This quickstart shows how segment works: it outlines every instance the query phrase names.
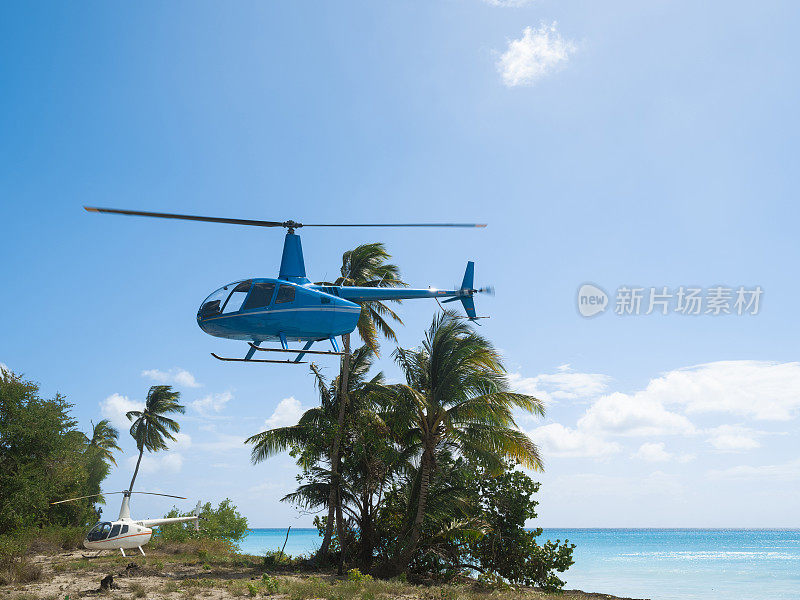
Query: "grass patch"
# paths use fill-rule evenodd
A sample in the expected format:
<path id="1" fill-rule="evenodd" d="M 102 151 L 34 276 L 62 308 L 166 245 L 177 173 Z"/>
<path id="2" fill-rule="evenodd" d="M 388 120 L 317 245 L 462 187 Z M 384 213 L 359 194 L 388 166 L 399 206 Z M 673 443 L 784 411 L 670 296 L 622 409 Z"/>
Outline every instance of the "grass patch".
<path id="1" fill-rule="evenodd" d="M 134 583 L 129 586 L 129 590 L 134 598 L 143 598 L 147 596 L 147 592 L 145 588 L 142 584 L 138 583 Z"/>
<path id="2" fill-rule="evenodd" d="M 42 575 L 42 570 L 40 566 L 32 563 L 27 555 L 27 545 L 24 540 L 10 536 L 0 536 L 0 585 L 5 585 L 38 581 Z"/>
<path id="3" fill-rule="evenodd" d="M 196 556 L 200 558 L 204 558 L 212 556 L 230 556 L 236 554 L 236 546 L 231 542 L 227 540 L 207 539 L 189 539 L 185 541 L 164 541 L 159 539 L 151 542 L 150 546 L 153 550 L 157 550 L 169 554 L 187 554 Z"/>
<path id="4" fill-rule="evenodd" d="M 40 580 L 42 576 L 42 570 L 40 566 L 32 563 L 27 557 L 21 557 L 0 570 L 0 585 L 19 584 L 29 583 Z"/>

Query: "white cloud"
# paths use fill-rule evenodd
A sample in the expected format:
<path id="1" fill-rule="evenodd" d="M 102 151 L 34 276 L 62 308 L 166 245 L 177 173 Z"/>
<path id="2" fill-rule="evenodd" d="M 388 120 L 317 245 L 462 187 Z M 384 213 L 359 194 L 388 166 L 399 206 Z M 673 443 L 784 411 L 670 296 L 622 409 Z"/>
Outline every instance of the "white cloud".
<path id="1" fill-rule="evenodd" d="M 116 393 L 109 396 L 104 400 L 100 402 L 101 412 L 102 416 L 109 419 L 113 425 L 119 429 L 124 430 L 130 428 L 131 422 L 126 418 L 126 413 L 133 410 L 143 410 L 145 406 L 143 402 L 132 401 L 127 397 Z"/>
<path id="2" fill-rule="evenodd" d="M 575 44 L 568 40 L 564 40 L 557 31 L 557 25 L 554 21 L 550 26 L 543 23 L 536 29 L 526 27 L 521 38 L 509 41 L 507 50 L 500 56 L 497 66 L 505 85 L 510 87 L 531 85 L 541 78 L 563 67 L 570 57 L 576 50 Z"/>
<path id="3" fill-rule="evenodd" d="M 184 460 L 182 454 L 175 452 L 161 452 L 152 454 L 146 452 L 142 457 L 140 468 L 140 473 L 147 474 L 151 474 L 159 472 L 174 473 L 181 471 Z M 138 453 L 126 459 L 127 465 L 131 472 L 135 469 L 136 463 L 138 459 Z"/>
<path id="4" fill-rule="evenodd" d="M 789 420 L 800 415 L 800 362 L 781 363 L 765 361 L 741 360 L 708 363 L 668 372 L 662 376 L 652 380 L 641 394 L 658 402 L 680 406 L 688 413 L 726 412 L 762 420 Z"/>
<path id="5" fill-rule="evenodd" d="M 186 449 L 192 445 L 192 440 L 189 434 L 178 432 L 172 434 L 175 439 L 174 441 L 167 440 L 168 448 L 175 449 Z"/>
<path id="6" fill-rule="evenodd" d="M 595 397 L 604 391 L 611 380 L 609 376 L 601 374 L 573 372 L 568 365 L 560 365 L 557 373 L 541 374 L 531 377 L 524 377 L 519 373 L 512 373 L 507 376 L 512 389 L 520 393 L 531 395 L 547 403 L 552 403 L 558 400 L 583 400 Z"/>
<path id="7" fill-rule="evenodd" d="M 790 419 L 800 414 L 800 363 L 780 363 L 746 360 L 742 361 L 721 361 L 671 371 L 651 380 L 644 389 L 629 394 L 617 392 L 603 396 L 593 403 L 578 422 L 578 428 L 594 432 L 633 436 L 651 436 L 677 434 L 688 435 L 699 433 L 685 414 L 724 412 L 761 419 L 784 420 Z M 721 429 L 712 433 L 712 445 L 720 449 L 744 449 L 753 446 L 754 440 L 746 441 L 745 432 Z"/>
<path id="8" fill-rule="evenodd" d="M 695 432 L 695 428 L 685 416 L 666 410 L 660 402 L 642 393 L 630 395 L 617 392 L 601 398 L 594 403 L 578 421 L 578 428 L 591 431 L 630 436 L 650 436 L 677 434 L 691 434 Z"/>
<path id="9" fill-rule="evenodd" d="M 205 415 L 211 412 L 219 412 L 223 410 L 225 406 L 233 397 L 232 393 L 228 391 L 216 394 L 210 394 L 202 398 L 192 402 L 192 407 L 200 413 Z"/>
<path id="10" fill-rule="evenodd" d="M 755 466 L 745 465 L 737 466 L 721 470 L 712 470 L 708 472 L 709 477 L 714 479 L 747 480 L 760 479 L 794 481 L 800 479 L 800 459 L 794 460 L 780 464 Z"/>
<path id="11" fill-rule="evenodd" d="M 759 432 L 737 425 L 722 425 L 707 431 L 712 436 L 707 440 L 716 450 L 727 452 L 736 452 L 754 449 L 760 447 L 760 443 L 755 437 Z"/>
<path id="12" fill-rule="evenodd" d="M 157 369 L 143 370 L 141 374 L 143 377 L 148 378 L 158 383 L 167 384 L 173 384 L 185 387 L 196 388 L 201 386 L 190 372 L 179 368 L 174 368 L 167 371 L 162 371 Z"/>
<path id="13" fill-rule="evenodd" d="M 665 450 L 665 445 L 662 441 L 658 443 L 646 443 L 642 444 L 634 455 L 634 457 L 650 462 L 665 462 L 670 460 L 673 455 Z"/>
<path id="14" fill-rule="evenodd" d="M 677 455 L 667 451 L 663 442 L 647 442 L 642 444 L 632 457 L 640 459 L 649 462 L 668 462 L 687 463 L 692 461 L 697 457 L 693 454 L 688 453 Z"/>
<path id="15" fill-rule="evenodd" d="M 619 452 L 622 448 L 618 443 L 606 441 L 599 437 L 585 431 L 573 429 L 557 423 L 551 423 L 537 428 L 529 432 L 529 436 L 541 448 L 544 458 L 550 456 L 584 458 L 604 458 Z"/>
<path id="16" fill-rule="evenodd" d="M 280 401 L 270 418 L 265 421 L 265 425 L 266 429 L 295 425 L 305 410 L 302 406 L 300 402 L 293 397 L 289 397 Z"/>

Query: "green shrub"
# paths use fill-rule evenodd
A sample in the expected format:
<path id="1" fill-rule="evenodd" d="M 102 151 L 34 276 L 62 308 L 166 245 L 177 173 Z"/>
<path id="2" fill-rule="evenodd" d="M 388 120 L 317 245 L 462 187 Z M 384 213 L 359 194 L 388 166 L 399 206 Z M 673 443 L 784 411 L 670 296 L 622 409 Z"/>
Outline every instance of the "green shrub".
<path id="1" fill-rule="evenodd" d="M 43 573 L 41 567 L 31 562 L 28 558 L 23 556 L 13 561 L 7 566 L 0 569 L 0 585 L 6 585 L 18 583 L 27 583 L 40 580 Z"/>
<path id="2" fill-rule="evenodd" d="M 564 573 L 573 563 L 572 554 L 575 546 L 567 541 L 547 541 L 540 545 L 535 539 L 542 534 L 541 528 L 530 531 L 525 529 L 526 522 L 537 517 L 535 509 L 538 503 L 534 497 L 540 486 L 522 471 L 515 470 L 513 465 L 508 465 L 506 471 L 500 475 L 492 477 L 479 477 L 474 488 L 475 502 L 479 511 L 478 516 L 485 524 L 485 534 L 475 539 L 468 545 L 470 558 L 477 561 L 486 571 L 497 577 L 496 581 L 504 580 L 513 584 L 534 585 L 549 591 L 561 590 L 565 582 L 558 577 L 556 573 Z"/>
<path id="3" fill-rule="evenodd" d="M 155 537 L 166 542 L 185 542 L 191 539 L 201 539 L 224 540 L 234 543 L 242 539 L 247 534 L 248 526 L 246 517 L 242 516 L 229 499 L 225 499 L 215 508 L 208 502 L 202 508 L 200 514 L 200 531 L 196 532 L 194 522 L 169 524 L 162 526 Z M 191 512 L 180 513 L 177 508 L 173 508 L 166 516 L 166 518 L 192 516 Z"/>
<path id="4" fill-rule="evenodd" d="M 274 577 L 270 576 L 266 574 L 262 574 L 262 586 L 265 593 L 269 595 L 277 593 L 279 588 L 279 580 Z"/>
<path id="5" fill-rule="evenodd" d="M 178 554 L 188 554 L 196 556 L 204 560 L 209 557 L 227 557 L 234 553 L 236 549 L 235 545 L 228 540 L 200 539 L 188 539 L 182 542 L 168 541 L 161 539 L 157 539 L 152 543 L 152 547 L 167 553 Z"/>
<path id="6" fill-rule="evenodd" d="M 17 537 L 8 535 L 0 535 L 0 568 L 5 568 L 9 566 L 26 553 L 27 545 L 22 539 Z"/>
<path id="7" fill-rule="evenodd" d="M 291 569 L 297 567 L 306 559 L 302 556 L 294 557 L 279 551 L 267 551 L 264 556 L 263 561 L 263 569 L 272 570 L 279 568 L 287 568 Z"/>
<path id="8" fill-rule="evenodd" d="M 362 574 L 358 568 L 353 568 L 355 569 L 350 569 L 347 573 L 347 577 L 348 581 L 361 582 L 368 582 L 373 580 L 372 576 L 368 574 Z"/>

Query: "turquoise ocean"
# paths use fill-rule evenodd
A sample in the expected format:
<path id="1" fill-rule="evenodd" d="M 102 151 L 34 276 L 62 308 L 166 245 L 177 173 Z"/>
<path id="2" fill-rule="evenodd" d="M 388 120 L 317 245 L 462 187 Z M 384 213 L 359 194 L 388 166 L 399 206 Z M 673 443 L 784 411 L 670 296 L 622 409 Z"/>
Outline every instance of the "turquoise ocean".
<path id="1" fill-rule="evenodd" d="M 567 588 L 638 598 L 650 598 L 654 600 L 707 600 L 723 598 L 727 600 L 800 600 L 800 530 L 676 529 L 545 529 L 541 539 L 568 539 L 577 545 L 574 553 L 575 563 L 562 578 L 567 580 Z M 270 550 L 280 550 L 286 536 L 286 529 L 252 529 L 240 545 L 243 552 L 258 555 Z M 285 551 L 292 555 L 310 554 L 319 546 L 320 540 L 316 529 L 293 529 L 288 538 Z"/>

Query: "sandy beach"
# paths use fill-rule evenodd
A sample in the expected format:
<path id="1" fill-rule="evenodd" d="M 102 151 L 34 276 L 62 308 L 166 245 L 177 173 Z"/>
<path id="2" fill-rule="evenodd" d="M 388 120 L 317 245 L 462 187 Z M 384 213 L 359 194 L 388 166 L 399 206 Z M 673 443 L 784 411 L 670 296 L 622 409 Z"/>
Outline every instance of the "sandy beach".
<path id="1" fill-rule="evenodd" d="M 202 552 L 193 554 L 151 549 L 146 557 L 139 556 L 125 557 L 107 551 L 94 558 L 81 550 L 33 556 L 31 562 L 42 570 L 40 580 L 31 583 L 0 586 L 0 600 L 31 600 L 35 599 L 68 600 L 93 596 L 163 600 L 198 598 L 213 600 L 247 597 L 289 598 L 293 600 L 330 599 L 381 599 L 398 598 L 426 600 L 485 599 L 503 599 L 626 600 L 613 596 L 566 589 L 562 594 L 551 594 L 528 588 L 502 590 L 488 589 L 469 583 L 450 585 L 415 585 L 397 580 L 389 581 L 366 579 L 356 581 L 338 577 L 328 572 L 309 573 L 303 572 L 267 571 L 262 567 L 262 557 L 235 554 L 224 558 L 203 556 Z M 110 590 L 101 590 L 101 580 L 112 574 L 114 587 Z"/>

